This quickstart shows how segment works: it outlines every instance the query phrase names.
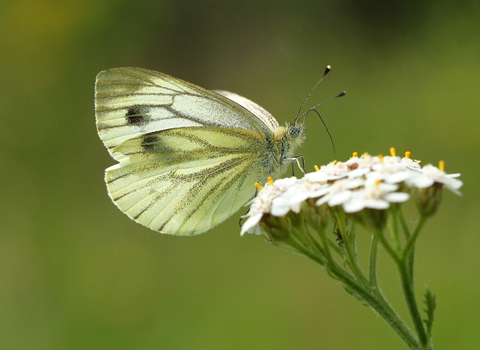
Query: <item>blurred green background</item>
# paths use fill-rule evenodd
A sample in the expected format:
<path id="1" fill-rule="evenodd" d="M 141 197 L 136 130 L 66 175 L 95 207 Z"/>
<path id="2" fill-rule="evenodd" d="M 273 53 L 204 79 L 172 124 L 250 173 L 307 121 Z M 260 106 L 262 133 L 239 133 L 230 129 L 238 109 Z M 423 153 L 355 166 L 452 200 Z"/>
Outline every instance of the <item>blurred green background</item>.
<path id="1" fill-rule="evenodd" d="M 479 148 L 480 34 L 480 6 L 478 1 L 365 0 L 327 1 L 64 1 L 4 0 L 0 5 L 1 204 L 0 247 L 0 349 L 405 349 L 383 321 L 347 294 L 313 262 L 265 244 L 260 236 L 239 237 L 238 215 L 202 236 L 184 238 L 161 235 L 131 221 L 109 201 L 103 180 L 104 169 L 114 164 L 95 132 L 93 101 L 94 82 L 97 72 L 113 67 L 136 66 L 160 71 L 211 89 L 227 89 L 251 99 L 273 113 L 281 123 L 293 120 L 299 106 L 328 63 L 334 68 L 309 101 L 310 106 L 346 89 L 348 96 L 321 106 L 320 111 L 334 137 L 339 159 L 346 160 L 353 151 L 386 154 L 392 145 L 400 155 L 408 150 L 424 164 L 445 160 L 447 172 L 462 172 L 463 198 L 446 192 L 439 214 L 428 223 L 418 245 L 416 283 L 419 299 L 426 283 L 437 294 L 438 304 L 434 334 L 436 349 L 479 349 L 480 298 L 478 217 L 480 210 L 477 157 Z M 305 155 L 309 169 L 334 159 L 329 139 L 319 120 L 311 115 L 308 121 L 308 140 L 300 153 Z M 398 310 L 406 316 L 395 271 L 386 255 L 381 255 L 381 283 Z"/>

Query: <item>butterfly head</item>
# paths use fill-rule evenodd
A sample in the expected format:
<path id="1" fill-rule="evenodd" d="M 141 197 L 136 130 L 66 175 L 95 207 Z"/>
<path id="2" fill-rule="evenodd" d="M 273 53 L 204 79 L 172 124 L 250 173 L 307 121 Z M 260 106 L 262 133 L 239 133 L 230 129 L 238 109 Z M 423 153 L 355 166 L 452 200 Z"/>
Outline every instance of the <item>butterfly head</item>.
<path id="1" fill-rule="evenodd" d="M 300 123 L 296 122 L 291 125 L 287 125 L 284 129 L 284 139 L 288 146 L 284 147 L 284 152 L 288 153 L 290 158 L 293 154 L 292 152 L 303 143 L 306 137 L 306 132 L 305 123 Z M 284 156 L 288 156 L 285 153 Z"/>
<path id="2" fill-rule="evenodd" d="M 306 138 L 306 133 L 305 122 L 301 123 L 295 122 L 294 124 L 290 125 L 287 124 L 286 131 L 286 143 L 289 145 L 285 145 L 284 150 L 284 158 L 290 158 L 294 155 L 293 153 L 295 149 L 302 145 Z"/>

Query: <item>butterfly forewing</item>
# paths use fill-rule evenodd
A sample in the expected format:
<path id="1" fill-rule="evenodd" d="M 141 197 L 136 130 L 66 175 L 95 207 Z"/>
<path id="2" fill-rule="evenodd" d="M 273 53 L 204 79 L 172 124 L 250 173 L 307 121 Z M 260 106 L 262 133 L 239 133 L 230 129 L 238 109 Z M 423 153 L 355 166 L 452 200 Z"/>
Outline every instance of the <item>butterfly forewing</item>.
<path id="1" fill-rule="evenodd" d="M 215 92 L 222 95 L 244 107 L 258 118 L 266 125 L 272 130 L 273 130 L 279 127 L 278 121 L 274 118 L 272 114 L 267 111 L 262 107 L 250 100 L 237 94 L 228 91 L 220 90 L 213 90 Z"/>
<path id="2" fill-rule="evenodd" d="M 118 68 L 105 71 L 98 74 L 96 84 L 96 112 L 97 128 L 100 136 L 114 158 L 118 160 L 123 156 L 112 150 L 126 140 L 150 132 L 182 127 L 201 126 L 216 126 L 247 130 L 258 133 L 263 136 L 269 136 L 272 131 L 267 125 L 243 107 L 216 93 L 158 72 L 137 68 Z"/>

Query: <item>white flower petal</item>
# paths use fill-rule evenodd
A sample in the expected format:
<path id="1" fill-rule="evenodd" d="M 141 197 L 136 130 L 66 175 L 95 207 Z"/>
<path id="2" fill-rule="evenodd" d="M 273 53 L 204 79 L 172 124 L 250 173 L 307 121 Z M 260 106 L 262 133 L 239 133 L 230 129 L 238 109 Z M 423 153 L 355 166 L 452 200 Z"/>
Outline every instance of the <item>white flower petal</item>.
<path id="1" fill-rule="evenodd" d="M 257 235 L 261 235 L 262 233 L 260 227 L 260 225 L 256 224 L 258 225 L 256 225 L 248 230 L 247 233 Z"/>
<path id="2" fill-rule="evenodd" d="M 361 178 L 355 178 L 353 179 L 348 181 L 348 183 L 346 185 L 347 188 L 350 189 L 354 189 L 359 187 L 363 185 L 366 182 Z"/>
<path id="3" fill-rule="evenodd" d="M 348 173 L 348 177 L 351 179 L 363 176 L 370 172 L 371 171 L 370 168 L 358 168 L 354 170 L 353 170 Z"/>
<path id="4" fill-rule="evenodd" d="M 263 215 L 261 214 L 256 214 L 258 215 L 251 216 L 248 218 L 242 226 L 241 232 L 241 236 L 243 236 L 245 232 L 249 231 L 252 228 L 258 224 L 261 219 Z"/>
<path id="5" fill-rule="evenodd" d="M 390 192 L 394 191 L 398 189 L 398 185 L 394 184 L 381 183 L 380 186 L 380 190 L 384 192 Z"/>
<path id="6" fill-rule="evenodd" d="M 329 206 L 336 206 L 344 203 L 349 200 L 352 196 L 352 192 L 350 191 L 344 191 L 337 194 L 332 196 L 332 197 L 328 202 Z"/>
<path id="7" fill-rule="evenodd" d="M 433 185 L 435 181 L 429 178 L 419 175 L 421 176 L 417 176 L 406 181 L 409 185 L 419 188 L 424 188 L 429 187 Z"/>
<path id="8" fill-rule="evenodd" d="M 330 192 L 330 186 L 328 185 L 324 185 L 325 187 L 319 189 L 311 192 L 309 198 L 317 198 L 326 194 Z"/>
<path id="9" fill-rule="evenodd" d="M 385 179 L 385 181 L 388 183 L 394 184 L 398 183 L 403 182 L 410 178 L 414 175 L 411 171 L 401 171 L 388 175 Z"/>
<path id="10" fill-rule="evenodd" d="M 401 192 L 395 192 L 391 193 L 385 194 L 383 198 L 387 201 L 393 203 L 399 203 L 407 201 L 410 197 L 409 194 Z"/>
<path id="11" fill-rule="evenodd" d="M 381 210 L 388 209 L 390 205 L 387 201 L 379 199 L 369 199 L 365 201 L 365 206 L 368 208 L 372 209 L 376 209 Z"/>
<path id="12" fill-rule="evenodd" d="M 460 180 L 458 180 L 451 178 L 446 178 L 441 181 L 437 181 L 443 184 L 450 189 L 459 189 L 463 184 L 464 183 Z"/>
<path id="13" fill-rule="evenodd" d="M 316 206 L 320 206 L 325 203 L 328 202 L 328 201 L 331 197 L 327 195 L 322 197 L 318 200 L 317 201 L 315 204 Z"/>
<path id="14" fill-rule="evenodd" d="M 286 215 L 290 210 L 290 207 L 289 202 L 286 198 L 278 197 L 273 200 L 271 210 L 271 214 L 278 217 Z"/>
<path id="15" fill-rule="evenodd" d="M 360 211 L 364 209 L 365 208 L 365 204 L 364 201 L 356 199 L 353 199 L 349 201 L 344 203 L 343 206 L 345 212 L 348 213 L 352 213 Z"/>
<path id="16" fill-rule="evenodd" d="M 292 210 L 293 212 L 298 214 L 300 212 L 301 206 L 301 202 L 297 202 L 299 203 L 294 203 L 290 205 L 291 212 Z"/>

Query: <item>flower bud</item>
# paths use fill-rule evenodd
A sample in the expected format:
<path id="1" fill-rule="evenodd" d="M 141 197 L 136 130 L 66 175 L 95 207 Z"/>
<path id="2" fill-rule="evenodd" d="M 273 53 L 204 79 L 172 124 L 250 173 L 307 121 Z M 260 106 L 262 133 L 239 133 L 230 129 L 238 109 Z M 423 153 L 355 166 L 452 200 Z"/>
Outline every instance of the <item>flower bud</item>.
<path id="1" fill-rule="evenodd" d="M 364 226 L 368 229 L 373 229 L 374 231 L 383 230 L 386 225 L 388 219 L 389 209 L 372 209 L 366 208 L 358 212 L 351 213 L 347 216 L 350 218 Z"/>
<path id="2" fill-rule="evenodd" d="M 266 240 L 271 242 L 272 241 L 282 240 L 287 237 L 292 226 L 290 215 L 286 215 L 280 217 L 268 214 L 264 215 L 259 223 L 263 234 Z"/>
<path id="3" fill-rule="evenodd" d="M 432 186 L 418 189 L 417 198 L 416 202 L 418 209 L 423 216 L 428 217 L 433 215 L 437 210 L 440 203 L 442 199 L 443 189 L 443 184 L 435 182 Z"/>
<path id="4" fill-rule="evenodd" d="M 310 198 L 305 201 L 302 204 L 301 210 L 301 214 L 305 217 L 306 222 L 311 226 L 316 229 L 323 229 L 327 226 L 328 222 L 328 208 L 329 208 L 327 203 L 321 204 L 320 206 L 316 206 L 317 199 Z"/>

